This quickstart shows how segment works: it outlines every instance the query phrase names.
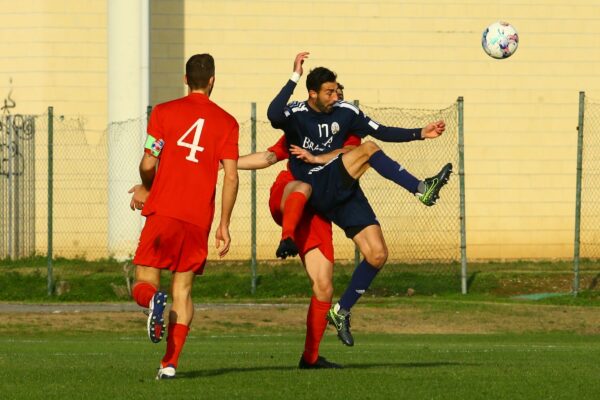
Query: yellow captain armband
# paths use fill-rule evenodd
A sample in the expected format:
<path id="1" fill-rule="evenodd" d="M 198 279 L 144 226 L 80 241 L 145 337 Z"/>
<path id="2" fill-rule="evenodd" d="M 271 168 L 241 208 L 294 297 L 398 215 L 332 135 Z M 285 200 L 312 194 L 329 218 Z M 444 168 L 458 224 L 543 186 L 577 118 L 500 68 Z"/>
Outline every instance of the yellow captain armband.
<path id="1" fill-rule="evenodd" d="M 162 139 L 155 139 L 152 135 L 148 135 L 147 138 L 145 145 L 145 149 L 152 155 L 158 158 L 160 154 L 164 145 L 164 140 Z"/>

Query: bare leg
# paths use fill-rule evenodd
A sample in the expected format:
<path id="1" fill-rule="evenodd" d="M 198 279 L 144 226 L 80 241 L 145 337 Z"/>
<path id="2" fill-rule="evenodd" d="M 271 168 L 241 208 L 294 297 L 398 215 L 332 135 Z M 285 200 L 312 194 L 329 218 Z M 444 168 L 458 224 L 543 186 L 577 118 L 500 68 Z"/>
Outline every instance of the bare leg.
<path id="1" fill-rule="evenodd" d="M 331 306 L 331 301 L 333 294 L 333 265 L 331 261 L 326 258 L 320 250 L 317 248 L 308 252 L 305 256 L 305 268 L 313 290 L 313 294 L 307 315 L 307 327 L 304 352 L 300 361 L 299 367 L 303 369 L 311 368 L 340 368 L 340 365 L 328 361 L 319 355 L 319 347 L 327 325 L 326 317 L 327 313 Z"/>
<path id="2" fill-rule="evenodd" d="M 320 301 L 325 302 L 331 302 L 333 294 L 333 264 L 321 252 L 318 248 L 316 248 L 308 252 L 305 256 L 305 268 L 310 281 L 314 296 Z"/>
<path id="3" fill-rule="evenodd" d="M 169 322 L 166 351 L 161 363 L 161 369 L 159 372 L 160 377 L 165 371 L 169 371 L 170 377 L 174 377 L 180 354 L 185 344 L 194 312 L 193 303 L 191 295 L 192 286 L 195 275 L 192 271 L 181 273 L 177 272 L 173 274 L 172 289 L 173 300 L 169 318 Z"/>
<path id="4" fill-rule="evenodd" d="M 367 171 L 370 166 L 368 162 L 371 156 L 376 152 L 381 150 L 378 145 L 370 141 L 366 141 L 357 147 L 346 153 L 342 157 L 342 161 L 347 171 L 354 179 L 358 179 Z"/>
<path id="5" fill-rule="evenodd" d="M 178 272 L 174 273 L 172 283 L 172 295 L 173 299 L 171 309 L 169 316 L 169 322 L 172 324 L 181 324 L 189 326 L 193 318 L 194 311 L 192 298 L 191 295 L 192 287 L 195 276 L 193 272 L 190 271 L 181 273 Z"/>
<path id="6" fill-rule="evenodd" d="M 353 239 L 358 246 L 365 258 L 356 268 L 348 286 L 338 302 L 327 314 L 327 318 L 331 324 L 335 326 L 338 333 L 338 337 L 346 346 L 353 346 L 354 340 L 350 331 L 350 310 L 370 286 L 376 276 L 387 260 L 388 251 L 379 225 L 370 225 L 357 234 Z"/>

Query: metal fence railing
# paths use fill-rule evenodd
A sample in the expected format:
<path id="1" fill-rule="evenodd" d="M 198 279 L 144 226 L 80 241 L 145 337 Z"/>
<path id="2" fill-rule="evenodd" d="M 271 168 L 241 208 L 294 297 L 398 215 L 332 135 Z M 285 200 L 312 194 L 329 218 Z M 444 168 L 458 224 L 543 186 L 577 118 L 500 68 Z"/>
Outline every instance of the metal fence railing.
<path id="1" fill-rule="evenodd" d="M 585 268 L 588 261 L 600 259 L 600 157 L 597 156 L 600 152 L 600 103 L 587 100 L 584 92 L 580 92 L 579 99 L 578 145 L 577 152 L 577 173 L 575 221 L 574 270 L 573 292 L 577 294 L 582 287 L 582 283 L 580 275 L 580 269 Z"/>
<path id="2" fill-rule="evenodd" d="M 36 161 L 35 147 L 36 143 L 36 118 L 29 115 L 12 115 L 6 113 L 0 117 L 0 208 L 2 217 L 0 221 L 0 258 L 20 258 L 30 256 L 35 253 L 35 229 L 36 209 L 35 205 L 36 193 L 35 189 Z M 37 127 L 38 132 L 41 127 Z"/>

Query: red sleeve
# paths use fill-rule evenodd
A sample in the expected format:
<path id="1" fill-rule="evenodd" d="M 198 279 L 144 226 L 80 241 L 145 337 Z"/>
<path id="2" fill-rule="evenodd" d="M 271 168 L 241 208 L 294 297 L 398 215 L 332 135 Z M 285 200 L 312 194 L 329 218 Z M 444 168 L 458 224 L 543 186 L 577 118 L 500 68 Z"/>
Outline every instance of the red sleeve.
<path id="1" fill-rule="evenodd" d="M 285 135 L 282 135 L 276 143 L 272 146 L 267 149 L 267 151 L 272 152 L 276 155 L 277 161 L 280 161 L 289 158 L 288 147 L 287 142 L 285 138 Z"/>
<path id="2" fill-rule="evenodd" d="M 239 157 L 239 149 L 238 145 L 239 135 L 239 124 L 234 119 L 233 124 L 234 124 L 228 136 L 221 154 L 221 159 L 228 159 L 237 160 Z"/>
<path id="3" fill-rule="evenodd" d="M 344 143 L 343 146 L 359 146 L 361 143 L 361 138 L 358 136 L 354 134 L 349 134 Z"/>
<path id="4" fill-rule="evenodd" d="M 147 133 L 152 136 L 157 140 L 164 139 L 164 135 L 162 125 L 160 119 L 160 105 L 156 105 L 151 112 L 147 128 Z"/>

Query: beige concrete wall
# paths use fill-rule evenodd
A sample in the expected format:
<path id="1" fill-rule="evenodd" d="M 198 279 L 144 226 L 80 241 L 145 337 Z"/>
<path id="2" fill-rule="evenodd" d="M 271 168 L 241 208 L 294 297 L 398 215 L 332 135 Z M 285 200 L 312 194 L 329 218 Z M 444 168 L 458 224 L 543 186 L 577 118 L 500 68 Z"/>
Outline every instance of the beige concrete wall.
<path id="1" fill-rule="evenodd" d="M 98 159 L 99 152 L 106 129 L 107 94 L 106 1 L 31 0 L 27 1 L 0 1 L 0 102 L 6 97 L 11 89 L 16 106 L 11 113 L 44 114 L 49 106 L 53 106 L 56 114 L 71 121 L 66 124 L 57 119 L 55 173 L 55 233 L 56 255 L 85 255 L 96 257 L 106 255 L 106 231 L 107 209 L 98 203 L 106 203 L 106 179 L 97 176 L 98 171 L 106 171 L 106 157 Z M 46 190 L 47 152 L 47 136 L 41 133 L 47 128 L 47 118 L 41 118 L 38 124 L 36 152 L 40 157 L 36 163 L 36 246 L 39 252 L 46 252 L 47 196 Z"/>
<path id="2" fill-rule="evenodd" d="M 323 64 L 333 69 L 346 86 L 347 96 L 370 106 L 394 106 L 416 108 L 445 108 L 460 96 L 465 97 L 465 122 L 468 255 L 473 258 L 567 258 L 572 256 L 578 90 L 585 90 L 590 98 L 600 99 L 600 3 L 594 0 L 574 0 L 566 4 L 556 1 L 514 1 L 509 5 L 474 1 L 429 0 L 425 2 L 328 0 L 300 4 L 294 1 L 250 1 L 152 0 L 151 97 L 153 104 L 184 94 L 181 78 L 185 59 L 196 52 L 210 52 L 217 60 L 217 84 L 212 98 L 243 122 L 249 119 L 251 101 L 258 102 L 258 118 L 265 119 L 266 106 L 291 73 L 293 56 L 302 49 L 312 52 L 306 69 Z M 106 124 L 106 1 L 33 1 L 24 2 L 0 1 L 0 98 L 8 91 L 10 78 L 19 112 L 41 113 L 52 104 L 59 114 L 84 116 L 86 136 L 92 141 L 104 132 Z M 510 21 L 518 29 L 521 41 L 517 55 L 507 60 L 493 60 L 483 53 L 479 38 L 486 25 L 499 19 Z M 243 188 L 237 209 L 238 225 L 247 214 L 247 175 L 242 172 Z M 244 257 L 247 253 L 247 228 L 238 226 L 235 233 Z M 307 97 L 301 85 L 293 97 L 300 99 Z M 242 153 L 250 147 L 248 137 L 241 139 Z M 263 227 L 270 235 L 278 232 L 274 224 Z M 267 189 L 272 175 L 259 175 Z M 259 149 L 271 144 L 259 140 Z"/>
<path id="3" fill-rule="evenodd" d="M 350 98 L 359 98 L 362 104 L 428 108 L 443 108 L 462 95 L 465 99 L 465 121 L 468 253 L 471 258 L 567 258 L 572 256 L 577 112 L 578 91 L 585 90 L 590 97 L 600 98 L 600 4 L 592 0 L 564 3 L 553 1 L 516 1 L 509 5 L 475 1 L 380 2 L 368 1 L 324 1 L 299 5 L 294 1 L 216 2 L 188 0 L 185 9 L 185 54 L 208 50 L 217 58 L 219 74 L 214 99 L 243 119 L 248 117 L 247 102 L 258 100 L 259 115 L 263 115 L 268 102 L 287 78 L 296 52 L 302 50 L 312 51 L 307 67 L 324 65 L 336 70 Z M 514 23 L 520 34 L 520 48 L 513 58 L 499 61 L 487 57 L 481 49 L 480 36 L 486 25 L 499 19 Z M 295 96 L 302 98 L 306 96 L 299 88 Z"/>

